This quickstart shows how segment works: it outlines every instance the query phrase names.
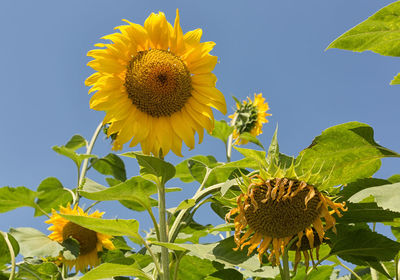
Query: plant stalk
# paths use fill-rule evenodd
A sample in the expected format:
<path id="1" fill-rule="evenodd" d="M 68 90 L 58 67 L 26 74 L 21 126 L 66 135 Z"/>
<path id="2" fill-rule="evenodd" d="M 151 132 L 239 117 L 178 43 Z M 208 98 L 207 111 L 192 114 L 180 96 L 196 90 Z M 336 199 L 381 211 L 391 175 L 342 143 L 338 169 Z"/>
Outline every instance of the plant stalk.
<path id="1" fill-rule="evenodd" d="M 166 217 L 166 206 L 165 191 L 165 187 L 164 183 L 160 182 L 159 181 L 157 185 L 158 189 L 158 199 L 159 217 L 159 221 L 160 237 L 159 241 L 162 242 L 168 242 L 167 230 Z M 162 278 L 165 280 L 169 280 L 169 253 L 167 248 L 163 247 L 161 247 L 161 254 L 162 272 L 163 270 Z"/>
<path id="2" fill-rule="evenodd" d="M 9 278 L 9 280 L 13 280 L 14 278 L 16 265 L 15 254 L 14 250 L 10 241 L 8 238 L 8 234 L 1 231 L 0 232 L 4 239 L 7 245 L 8 249 L 10 253 L 11 261 L 11 270 Z"/>
<path id="3" fill-rule="evenodd" d="M 83 160 L 82 168 L 81 168 L 79 177 L 78 181 L 78 185 L 76 191 L 76 199 L 75 204 L 77 204 L 78 203 L 80 198 L 79 194 L 79 190 L 80 190 L 84 181 L 84 179 L 86 175 L 89 159 L 87 158 Z M 101 122 L 96 129 L 92 137 L 88 146 L 87 147 L 86 155 L 91 155 L 91 153 L 92 151 L 97 138 L 103 126 L 103 122 Z"/>

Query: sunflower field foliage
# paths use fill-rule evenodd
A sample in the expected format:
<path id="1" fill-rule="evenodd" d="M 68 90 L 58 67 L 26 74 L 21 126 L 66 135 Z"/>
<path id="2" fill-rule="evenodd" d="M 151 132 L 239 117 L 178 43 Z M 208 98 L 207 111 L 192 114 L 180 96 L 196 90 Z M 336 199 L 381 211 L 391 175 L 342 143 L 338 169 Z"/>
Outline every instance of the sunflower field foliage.
<path id="1" fill-rule="evenodd" d="M 400 154 L 374 141 L 374 129 L 366 123 L 352 122 L 335 125 L 324 130 L 304 149 L 296 155 L 288 155 L 279 149 L 277 127 L 270 143 L 262 143 L 258 138 L 273 111 L 267 102 L 268 96 L 256 92 L 246 100 L 235 99 L 236 110 L 228 112 L 224 95 L 217 89 L 217 77 L 212 73 L 219 59 L 210 53 L 216 43 L 202 41 L 202 29 L 182 32 L 178 10 L 174 24 L 169 23 L 163 13 L 152 13 L 142 25 L 125 20 L 115 33 L 103 37 L 87 55 L 94 59 L 87 64 L 95 72 L 85 81 L 91 95 L 90 108 L 106 113 L 90 140 L 76 134 L 63 145 L 52 147 L 55 152 L 70 159 L 78 171 L 78 182 L 74 189 L 65 188 L 56 177 L 45 178 L 35 191 L 25 187 L 0 187 L 0 214 L 22 207 L 31 207 L 34 216 L 47 216 L 48 233 L 27 227 L 10 228 L 9 232 L 0 232 L 0 279 L 164 279 L 208 279 L 240 280 L 245 279 L 399 279 L 400 240 L 393 240 L 375 230 L 377 222 L 392 228 L 393 235 L 400 239 L 400 174 L 378 179 L 374 175 L 380 168 L 382 158 L 400 158 Z M 400 0 L 385 7 L 332 42 L 328 47 L 361 52 L 368 50 L 385 56 L 400 57 Z M 212 155 L 201 155 L 185 158 L 181 147 L 193 149 L 208 137 L 218 138 L 227 155 L 225 159 L 217 159 Z M 132 219 L 104 219 L 95 206 L 102 201 L 117 201 L 132 212 Z M 165 193 L 182 191 L 186 184 L 196 185 L 198 191 L 173 208 L 166 208 Z M 195 213 L 202 206 L 220 217 L 220 225 L 200 224 L 194 220 Z M 99 135 L 107 135 L 114 151 L 106 155 L 94 155 L 92 150 Z M 146 212 L 153 228 L 142 228 L 135 218 L 135 212 Z M 140 172 L 127 179 L 125 161 L 136 161 Z M 104 177 L 106 184 L 98 183 L 86 175 L 89 169 Z M 167 161 L 169 152 L 181 157 L 181 162 L 175 165 Z M 214 120 L 213 109 L 229 115 L 226 119 Z M 392 85 L 400 84 L 400 73 L 391 80 Z M 208 236 L 218 241 L 206 243 L 199 240 Z M 239 153 L 242 159 L 231 161 L 232 153 Z M 126 143 L 130 150 L 124 153 L 118 153 Z M 82 200 L 89 201 L 89 207 L 83 207 Z"/>

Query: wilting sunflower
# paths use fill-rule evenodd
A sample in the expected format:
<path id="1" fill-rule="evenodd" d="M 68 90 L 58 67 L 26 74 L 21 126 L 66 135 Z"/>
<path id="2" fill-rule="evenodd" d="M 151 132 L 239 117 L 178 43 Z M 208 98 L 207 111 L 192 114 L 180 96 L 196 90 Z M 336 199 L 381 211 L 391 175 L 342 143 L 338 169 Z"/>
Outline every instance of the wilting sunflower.
<path id="1" fill-rule="evenodd" d="M 226 105 L 224 97 L 216 87 L 216 77 L 212 72 L 217 62 L 217 57 L 209 54 L 215 44 L 214 42 L 200 42 L 203 30 L 197 29 L 183 34 L 179 20 L 179 14 L 177 10 L 174 26 L 167 22 L 164 13 L 152 14 L 147 18 L 143 26 L 124 20 L 128 25 L 116 27 L 120 32 L 101 37 L 113 43 L 94 45 L 103 48 L 89 51 L 87 55 L 95 58 L 87 64 L 97 71 L 86 80 L 86 86 L 92 86 L 88 93 L 97 91 L 91 99 L 90 104 L 91 109 L 106 111 L 106 115 L 103 122 L 109 124 L 108 135 L 117 134 L 114 144 L 113 149 L 121 149 L 123 144 L 130 141 L 129 147 L 135 146 L 140 143 L 144 154 L 165 155 L 171 150 L 176 154 L 181 156 L 182 141 L 192 150 L 195 144 L 194 135 L 196 131 L 199 135 L 199 144 L 202 140 L 205 129 L 212 132 L 214 121 L 211 106 L 226 115 Z"/>
<path id="2" fill-rule="evenodd" d="M 84 272 L 88 266 L 91 267 L 97 266 L 100 262 L 98 257 L 97 252 L 102 251 L 104 247 L 110 250 L 116 249 L 110 240 L 111 236 L 93 231 L 71 222 L 61 217 L 53 208 L 51 219 L 44 222 L 54 224 L 47 229 L 53 231 L 49 236 L 50 239 L 60 242 L 60 243 L 69 238 L 73 238 L 79 242 L 80 249 L 79 256 L 74 260 L 68 260 L 62 257 L 62 262 L 66 264 L 71 269 L 75 266 L 77 271 Z M 75 205 L 72 209 L 70 205 L 66 207 L 60 206 L 60 214 L 83 216 L 88 217 L 101 218 L 104 212 L 95 211 L 91 214 L 84 212 L 79 206 Z"/>
<path id="3" fill-rule="evenodd" d="M 274 265 L 278 265 L 285 248 L 294 237 L 299 239 L 288 249 L 296 251 L 295 260 L 295 268 L 301 259 L 301 252 L 303 252 L 307 268 L 310 256 L 313 260 L 312 249 L 316 248 L 317 260 L 319 247 L 324 240 L 325 232 L 331 228 L 335 231 L 335 218 L 331 215 L 335 213 L 341 217 L 340 209 L 345 211 L 345 204 L 334 202 L 317 190 L 317 188 L 301 180 L 294 178 L 281 177 L 265 179 L 258 174 L 249 178 L 243 189 L 246 190 L 237 197 L 237 208 L 233 208 L 225 217 L 228 222 L 231 216 L 236 215 L 234 219 L 235 231 L 234 238 L 239 250 L 250 244 L 248 251 L 249 256 L 257 248 L 260 263 L 264 254 L 270 249 L 268 260 Z"/>
<path id="4" fill-rule="evenodd" d="M 233 137 L 236 141 L 234 143 L 240 145 L 249 143 L 244 139 L 239 139 L 240 135 L 247 132 L 254 136 L 260 135 L 262 132 L 262 128 L 263 124 L 268 122 L 267 116 L 271 116 L 272 115 L 266 112 L 270 109 L 267 102 L 266 102 L 261 93 L 259 94 L 254 94 L 254 100 L 251 100 L 248 96 L 248 101 L 244 101 L 241 103 L 237 103 L 237 110 L 233 115 L 229 116 L 233 121 L 234 128 Z"/>

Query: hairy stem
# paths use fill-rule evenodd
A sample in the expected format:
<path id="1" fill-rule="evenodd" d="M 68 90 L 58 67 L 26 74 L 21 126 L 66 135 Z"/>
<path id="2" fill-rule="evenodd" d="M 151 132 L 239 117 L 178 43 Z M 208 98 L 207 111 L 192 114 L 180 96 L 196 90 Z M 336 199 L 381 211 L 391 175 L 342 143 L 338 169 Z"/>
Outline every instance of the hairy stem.
<path id="1" fill-rule="evenodd" d="M 77 204 L 78 203 L 80 198 L 79 194 L 79 190 L 80 190 L 84 181 L 84 179 L 86 175 L 89 159 L 87 158 L 83 160 L 82 169 L 81 167 L 80 172 L 78 180 L 78 185 L 76 191 L 76 199 L 75 204 Z M 92 137 L 88 146 L 87 147 L 86 155 L 91 155 L 94 145 L 99 134 L 103 126 L 103 123 L 101 122 L 96 129 Z"/>
<path id="2" fill-rule="evenodd" d="M 339 262 L 340 266 L 341 266 L 350 272 L 356 279 L 361 280 L 363 279 L 355 272 L 350 268 L 348 267 L 339 260 Z"/>
<path id="3" fill-rule="evenodd" d="M 164 242 L 168 242 L 167 230 L 166 217 L 166 206 L 165 191 L 165 187 L 164 183 L 160 182 L 157 183 L 158 191 L 158 198 L 159 218 L 159 222 L 160 234 L 159 232 L 160 237 L 159 241 Z M 169 253 L 167 248 L 163 247 L 161 247 L 161 260 L 163 273 L 162 275 L 164 280 L 169 280 Z"/>
<path id="4" fill-rule="evenodd" d="M 8 234 L 1 231 L 0 232 L 0 233 L 3 237 L 7 245 L 8 249 L 10 253 L 11 261 L 11 270 L 10 274 L 9 279 L 10 280 L 14 279 L 16 265 L 15 254 L 14 250 L 10 241 L 8 238 Z"/>

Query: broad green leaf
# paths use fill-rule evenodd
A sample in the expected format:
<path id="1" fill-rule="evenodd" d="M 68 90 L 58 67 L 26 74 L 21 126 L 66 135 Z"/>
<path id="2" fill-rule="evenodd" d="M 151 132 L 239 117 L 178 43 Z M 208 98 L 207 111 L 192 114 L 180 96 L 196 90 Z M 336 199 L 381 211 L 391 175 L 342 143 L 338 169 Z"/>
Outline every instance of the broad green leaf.
<path id="1" fill-rule="evenodd" d="M 4 264 L 10 263 L 11 261 L 11 256 L 10 251 L 3 235 L 0 231 L 0 267 Z M 17 256 L 19 253 L 20 248 L 18 243 L 13 236 L 8 233 L 7 234 L 7 238 L 11 244 L 12 247 L 14 252 L 14 256 Z"/>
<path id="2" fill-rule="evenodd" d="M 220 269 L 224 266 L 206 259 L 202 259 L 195 256 L 191 256 L 185 255 L 180 262 L 178 273 L 178 279 L 197 280 L 202 280 L 206 279 L 207 275 L 211 274 L 219 269 Z"/>
<path id="3" fill-rule="evenodd" d="M 354 27 L 342 35 L 330 44 L 327 48 L 336 48 L 361 52 L 369 50 L 382 55 L 389 56 L 400 56 L 400 15 L 398 12 L 400 8 L 400 2 L 398 1 L 383 8 L 363 22 Z"/>
<path id="4" fill-rule="evenodd" d="M 215 120 L 214 124 L 214 128 L 211 134 L 210 135 L 223 141 L 226 146 L 230 133 L 231 135 L 234 129 L 234 128 L 230 126 L 229 125 L 226 121 L 222 120 L 221 121 Z"/>
<path id="5" fill-rule="evenodd" d="M 377 144 L 373 138 L 373 129 L 368 125 L 357 122 L 350 122 L 343 124 L 331 127 L 322 132 L 322 134 L 314 139 L 311 145 L 300 153 L 296 160 L 296 173 L 300 175 L 311 172 L 314 176 L 309 181 L 309 183 L 317 185 L 320 190 L 342 184 L 346 184 L 360 179 L 372 176 L 380 167 L 381 163 L 380 159 L 386 157 L 399 157 L 400 155 Z"/>
<path id="6" fill-rule="evenodd" d="M 87 192 L 86 183 L 83 189 L 80 193 L 83 197 L 94 200 L 103 201 L 118 200 L 124 205 L 133 210 L 139 211 L 143 211 L 157 205 L 157 201 L 150 197 L 150 195 L 157 193 L 157 188 L 154 183 L 151 182 L 140 177 L 132 177 L 132 178 L 115 186 L 103 189 L 104 190 L 92 192 L 88 191 Z"/>
<path id="7" fill-rule="evenodd" d="M 350 183 L 341 190 L 337 195 L 340 199 L 344 201 L 349 199 L 350 197 L 359 192 L 365 189 L 372 187 L 390 184 L 388 180 L 372 178 L 363 178 L 351 183 Z"/>
<path id="8" fill-rule="evenodd" d="M 254 170 L 259 169 L 259 164 L 255 160 L 250 157 L 246 157 L 240 160 L 227 163 L 219 167 L 220 168 L 229 168 L 248 169 L 252 169 Z"/>
<path id="9" fill-rule="evenodd" d="M 0 213 L 7 212 L 17 208 L 27 206 L 35 208 L 35 200 L 37 193 L 25 187 L 19 187 L 14 188 L 10 187 L 4 187 L 0 188 Z"/>
<path id="10" fill-rule="evenodd" d="M 59 214 L 64 218 L 83 227 L 90 229 L 97 232 L 114 236 L 127 236 L 138 237 L 138 233 L 139 225 L 138 221 L 133 219 L 129 220 L 123 219 L 104 219 L 89 217 L 73 215 L 69 215 Z"/>
<path id="11" fill-rule="evenodd" d="M 266 160 L 266 152 L 264 151 L 260 151 L 249 149 L 234 147 L 234 148 L 247 158 L 251 159 L 257 162 L 261 167 L 266 168 L 268 164 Z"/>
<path id="12" fill-rule="evenodd" d="M 102 158 L 98 159 L 91 159 L 91 163 L 94 169 L 101 173 L 102 174 L 107 175 L 111 175 L 116 179 L 120 181 L 125 181 L 126 179 L 126 174 L 125 165 L 123 161 L 122 161 L 120 157 L 114 154 L 111 153 L 106 156 Z"/>
<path id="13" fill-rule="evenodd" d="M 129 152 L 121 155 L 123 156 L 136 158 L 140 167 L 140 173 L 144 178 L 149 179 L 156 182 L 159 181 L 164 184 L 175 176 L 175 167 L 171 164 L 161 159 L 151 156 L 144 155 L 140 153 L 136 152 Z"/>
<path id="14" fill-rule="evenodd" d="M 239 135 L 239 139 L 245 140 L 252 143 L 257 145 L 263 149 L 264 149 L 264 147 L 257 137 L 251 134 L 252 133 L 245 132 Z"/>
<path id="15" fill-rule="evenodd" d="M 71 202 L 73 198 L 70 192 L 64 189 L 63 185 L 61 183 L 56 177 L 50 177 L 43 180 L 38 187 L 37 192 L 37 196 L 38 198 L 37 203 L 46 213 L 50 213 L 52 209 L 57 209 L 61 206 L 64 206 Z M 45 214 L 37 208 L 35 211 L 35 216 L 40 216 Z"/>
<path id="16" fill-rule="evenodd" d="M 397 174 L 393 175 L 386 180 L 389 181 L 391 183 L 396 183 L 400 182 L 400 174 Z"/>
<path id="17" fill-rule="evenodd" d="M 210 230 L 214 227 L 213 226 L 209 224 L 205 226 L 198 223 L 192 219 L 188 220 L 190 221 L 186 221 L 182 228 L 180 230 L 174 242 L 179 243 L 183 243 L 190 242 L 194 244 L 199 243 L 199 239 L 208 235 Z"/>
<path id="18" fill-rule="evenodd" d="M 36 264 L 24 263 L 18 266 L 19 267 L 17 275 L 17 279 L 24 279 L 35 280 L 39 279 L 46 280 L 57 279 L 61 278 L 61 274 L 57 266 L 53 263 L 49 262 L 44 262 L 46 263 Z"/>
<path id="19" fill-rule="evenodd" d="M 215 261 L 225 265 L 225 268 L 232 268 L 239 267 L 251 271 L 250 274 L 254 274 L 256 272 L 255 276 L 262 275 L 262 277 L 274 277 L 279 274 L 279 269 L 266 266 L 261 267 L 258 258 L 254 253 L 250 256 L 247 256 L 247 250 L 241 251 L 242 250 L 235 251 L 232 249 L 236 247 L 232 236 L 219 242 L 208 244 L 182 244 L 172 243 L 152 242 L 155 244 L 169 248 L 173 250 L 190 251 L 190 254 L 198 257 L 202 259 L 207 259 L 211 261 Z M 246 272 L 242 272 L 247 278 Z"/>
<path id="20" fill-rule="evenodd" d="M 95 158 L 97 157 L 95 155 L 91 155 L 81 154 L 76 153 L 74 149 L 67 148 L 66 146 L 53 146 L 52 149 L 59 154 L 67 157 L 73 160 L 78 168 L 80 168 L 81 164 L 84 159 Z"/>
<path id="21" fill-rule="evenodd" d="M 238 270 L 230 268 L 231 269 L 227 269 L 219 270 L 211 274 L 204 279 L 206 280 L 243 280 L 243 276 Z"/>
<path id="22" fill-rule="evenodd" d="M 400 73 L 396 75 L 390 83 L 390 85 L 396 85 L 400 84 Z"/>
<path id="23" fill-rule="evenodd" d="M 106 262 L 109 263 L 121 264 L 126 265 L 131 265 L 135 262 L 134 258 L 128 257 L 126 257 L 124 252 L 120 250 L 109 250 L 105 251 L 102 251 L 101 254 L 100 259 L 101 257 L 101 262 L 104 263 Z"/>
<path id="24" fill-rule="evenodd" d="M 400 218 L 400 213 L 382 209 L 381 207 L 378 207 L 376 203 L 347 203 L 346 205 L 348 209 L 346 212 L 343 212 L 343 216 L 340 218 L 336 218 L 336 223 L 342 223 L 346 224 L 350 223 L 371 222 L 388 222 L 392 221 L 397 218 Z"/>
<path id="25" fill-rule="evenodd" d="M 82 192 L 83 193 L 89 192 L 90 193 L 102 191 L 108 189 L 108 188 L 86 177 L 84 181 L 84 182 L 81 193 Z"/>
<path id="26" fill-rule="evenodd" d="M 78 149 L 87 145 L 87 142 L 85 138 L 80 135 L 74 135 L 67 143 L 65 146 L 65 147 L 74 151 Z"/>
<path id="27" fill-rule="evenodd" d="M 25 257 L 45 257 L 49 256 L 54 257 L 58 256 L 60 252 L 65 248 L 57 242 L 52 240 L 41 232 L 33 228 L 25 227 L 18 228 L 10 228 L 10 234 L 18 241 L 20 248 L 20 253 Z"/>
<path id="28" fill-rule="evenodd" d="M 354 263 L 354 259 L 362 261 L 376 262 L 383 261 L 389 261 L 393 259 L 400 249 L 400 244 L 378 233 L 372 231 L 367 227 L 362 227 L 346 225 L 337 225 L 337 235 L 331 234 L 329 236 L 333 245 L 330 254 L 335 254 L 345 260 L 349 260 Z"/>
<path id="29" fill-rule="evenodd" d="M 217 166 L 219 165 L 219 164 L 213 156 L 203 156 L 199 155 L 201 156 L 197 156 L 190 158 L 187 162 L 188 168 L 190 172 L 194 179 L 200 183 L 202 183 L 207 171 L 207 170 L 212 169 Z"/>
<path id="30" fill-rule="evenodd" d="M 119 236 L 115 236 L 112 240 L 112 242 L 115 248 L 117 249 L 124 250 L 128 250 L 128 251 L 132 249 L 129 245 L 128 246 L 124 238 L 125 237 Z"/>
<path id="31" fill-rule="evenodd" d="M 333 266 L 325 265 L 321 265 L 323 266 L 318 266 L 318 268 L 313 270 L 311 274 L 309 275 L 307 279 L 333 279 L 329 277 L 332 275 L 334 267 Z M 300 267 L 297 271 L 296 275 L 291 279 L 294 280 L 301 280 L 305 279 L 306 274 L 306 270 L 301 268 Z"/>
<path id="32" fill-rule="evenodd" d="M 147 275 L 140 269 L 136 268 L 132 265 L 128 265 L 109 263 L 104 263 L 88 272 L 79 279 L 84 280 L 89 280 L 109 278 L 117 276 L 132 276 L 137 277 L 140 279 L 149 280 L 153 279 Z"/>
<path id="33" fill-rule="evenodd" d="M 350 202 L 359 202 L 368 197 L 373 196 L 375 201 L 379 207 L 393 211 L 400 212 L 400 183 L 395 183 L 393 184 L 389 184 L 375 187 L 371 187 L 363 190 L 355 194 L 351 197 L 349 199 Z"/>

